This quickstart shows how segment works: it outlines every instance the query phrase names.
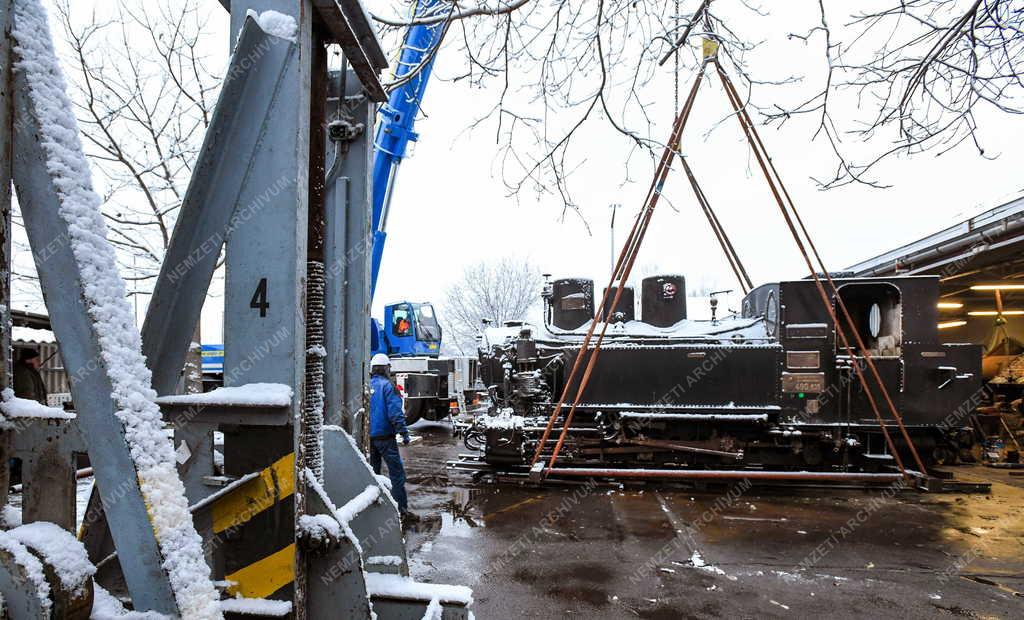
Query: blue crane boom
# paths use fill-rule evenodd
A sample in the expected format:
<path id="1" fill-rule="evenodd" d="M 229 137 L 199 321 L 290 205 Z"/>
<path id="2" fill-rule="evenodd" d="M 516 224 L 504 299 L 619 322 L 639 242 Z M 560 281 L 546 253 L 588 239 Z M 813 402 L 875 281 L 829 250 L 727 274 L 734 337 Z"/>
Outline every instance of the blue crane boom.
<path id="1" fill-rule="evenodd" d="M 388 101 L 379 110 L 380 120 L 375 139 L 375 155 L 372 174 L 373 190 L 372 224 L 374 232 L 371 267 L 371 298 L 375 290 L 385 243 L 387 218 L 398 167 L 405 156 L 409 143 L 417 140 L 418 134 L 412 130 L 432 71 L 436 51 L 445 30 L 444 22 L 430 24 L 418 24 L 410 26 L 406 34 L 395 72 L 395 81 L 401 83 L 391 91 Z M 441 0 L 419 0 L 414 17 L 430 16 L 441 4 Z"/>
<path id="2" fill-rule="evenodd" d="M 391 90 L 388 101 L 379 110 L 380 121 L 374 141 L 375 152 L 372 174 L 372 226 L 374 231 L 371 255 L 371 301 L 375 292 L 387 236 L 386 229 L 389 210 L 398 169 L 406 154 L 409 143 L 418 139 L 414 126 L 432 70 L 436 53 L 447 26 L 443 21 L 412 25 L 407 30 L 395 69 L 395 87 Z M 382 352 L 395 356 L 426 355 L 436 357 L 440 352 L 441 331 L 430 303 L 403 302 L 386 306 L 384 324 L 390 328 L 385 332 L 375 320 L 371 320 L 371 345 L 374 353 Z M 413 19 L 429 17 L 440 12 L 442 0 L 419 0 L 414 7 Z"/>

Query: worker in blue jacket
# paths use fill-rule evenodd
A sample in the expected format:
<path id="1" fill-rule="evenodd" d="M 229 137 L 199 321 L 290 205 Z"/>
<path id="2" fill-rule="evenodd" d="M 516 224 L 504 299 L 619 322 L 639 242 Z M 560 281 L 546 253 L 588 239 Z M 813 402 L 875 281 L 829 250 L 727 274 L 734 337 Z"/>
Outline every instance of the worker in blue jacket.
<path id="1" fill-rule="evenodd" d="M 398 505 L 403 522 L 417 521 L 417 516 L 408 510 L 407 497 L 405 486 L 405 471 L 396 440 L 396 435 L 403 436 L 403 445 L 409 445 L 410 437 L 405 422 L 403 402 L 390 378 L 390 361 L 386 354 L 378 353 L 371 358 L 370 436 L 371 443 L 370 454 L 370 463 L 375 473 L 381 475 L 382 460 L 386 465 L 391 483 L 391 493 Z"/>

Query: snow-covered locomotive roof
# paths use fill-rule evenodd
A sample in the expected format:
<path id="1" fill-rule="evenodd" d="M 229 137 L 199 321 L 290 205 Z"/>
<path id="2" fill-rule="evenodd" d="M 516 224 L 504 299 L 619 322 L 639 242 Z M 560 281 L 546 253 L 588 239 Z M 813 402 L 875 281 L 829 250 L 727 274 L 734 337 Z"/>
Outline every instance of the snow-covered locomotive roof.
<path id="1" fill-rule="evenodd" d="M 687 341 L 760 345 L 768 344 L 774 341 L 766 331 L 763 318 L 744 318 L 732 315 L 713 321 L 684 319 L 669 327 L 657 327 L 639 320 L 610 324 L 605 335 L 605 346 L 648 344 L 675 344 Z M 509 325 L 484 329 L 483 344 L 485 348 L 505 344 L 517 338 L 524 329 L 529 329 L 533 338 L 541 342 L 578 342 L 584 338 L 590 326 L 590 320 L 575 330 L 562 330 L 550 325 L 537 325 L 532 323 L 516 321 Z M 600 333 L 600 323 L 594 333 Z"/>

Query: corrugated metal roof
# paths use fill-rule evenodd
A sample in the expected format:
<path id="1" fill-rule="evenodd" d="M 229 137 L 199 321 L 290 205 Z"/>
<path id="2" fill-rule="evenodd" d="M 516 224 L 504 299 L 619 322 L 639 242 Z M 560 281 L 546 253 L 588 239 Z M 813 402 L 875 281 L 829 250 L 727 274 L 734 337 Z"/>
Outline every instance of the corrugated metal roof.
<path id="1" fill-rule="evenodd" d="M 933 261 L 936 253 L 941 254 L 947 248 L 952 252 L 955 248 L 955 241 L 986 229 L 997 230 L 1008 222 L 1024 219 L 1024 193 L 1020 193 L 1016 198 L 952 226 L 849 267 L 847 270 L 859 275 L 877 275 L 878 269 L 887 269 L 895 265 L 913 262 L 914 257 L 927 253 Z"/>
<path id="2" fill-rule="evenodd" d="M 30 343 L 34 344 L 51 343 L 56 343 L 55 337 L 52 331 L 45 329 L 36 329 L 36 328 L 14 325 L 12 328 L 11 340 L 16 343 Z"/>

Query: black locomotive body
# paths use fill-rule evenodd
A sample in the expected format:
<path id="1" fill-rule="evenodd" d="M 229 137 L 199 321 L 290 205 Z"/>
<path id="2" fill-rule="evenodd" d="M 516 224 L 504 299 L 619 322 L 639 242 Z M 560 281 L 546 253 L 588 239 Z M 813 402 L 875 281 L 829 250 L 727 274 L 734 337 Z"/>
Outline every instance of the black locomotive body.
<path id="1" fill-rule="evenodd" d="M 562 466 L 732 468 L 883 471 L 894 466 L 894 457 L 884 441 L 879 421 L 853 366 L 860 366 L 903 462 L 910 462 L 909 451 L 859 349 L 851 357 L 841 344 L 813 279 L 762 285 L 743 298 L 741 313 L 712 321 L 687 320 L 683 277 L 657 276 L 643 281 L 640 320 L 632 320 L 634 308 L 617 308 L 557 462 Z M 981 346 L 939 343 L 937 322 L 938 280 L 933 277 L 836 279 L 837 288 L 916 448 L 926 464 L 953 461 L 972 440 L 968 425 L 981 388 Z M 545 289 L 546 318 L 543 327 L 515 324 L 489 331 L 481 355 L 481 374 L 492 395 L 492 411 L 478 419 L 467 434 L 467 445 L 483 449 L 485 462 L 509 468 L 527 466 L 566 381 L 594 311 L 593 283 L 575 279 L 556 281 Z M 579 383 L 576 379 L 544 453 L 549 455 Z"/>

